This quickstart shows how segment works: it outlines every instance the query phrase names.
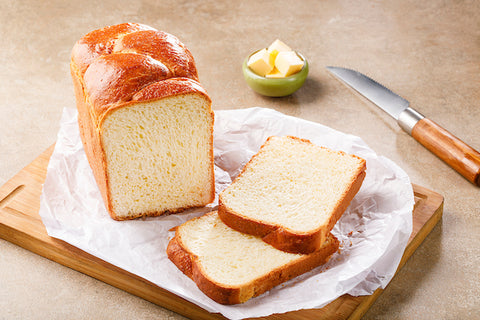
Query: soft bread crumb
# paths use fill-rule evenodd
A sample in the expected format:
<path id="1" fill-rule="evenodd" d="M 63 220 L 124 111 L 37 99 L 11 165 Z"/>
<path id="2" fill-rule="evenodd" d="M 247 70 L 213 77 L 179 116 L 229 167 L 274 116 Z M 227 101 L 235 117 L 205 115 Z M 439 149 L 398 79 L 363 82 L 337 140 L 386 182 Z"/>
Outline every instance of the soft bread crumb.
<path id="1" fill-rule="evenodd" d="M 203 96 L 194 94 L 173 96 L 147 103 L 139 103 L 112 111 L 104 120 L 102 128 L 102 140 L 106 157 L 107 176 L 110 186 L 113 210 L 119 218 L 154 212 L 173 211 L 178 208 L 204 205 L 209 202 L 212 192 L 209 187 L 213 185 L 212 180 L 210 135 L 212 122 L 209 111 L 209 102 Z"/>
<path id="2" fill-rule="evenodd" d="M 206 274 L 220 283 L 236 286 L 249 282 L 271 271 L 272 270 L 301 257 L 302 255 L 289 253 L 278 250 L 265 243 L 259 238 L 251 235 L 247 235 L 234 230 L 225 225 L 220 219 L 217 214 L 211 214 L 185 224 L 179 230 L 182 243 L 190 250 L 192 254 L 196 255 L 204 268 Z"/>
<path id="3" fill-rule="evenodd" d="M 245 218 L 287 228 L 293 232 L 308 232 L 326 224 L 339 202 L 365 166 L 365 161 L 359 157 L 317 146 L 306 140 L 290 137 L 271 137 L 245 167 L 243 171 L 228 188 L 221 193 L 221 205 Z"/>
<path id="4" fill-rule="evenodd" d="M 327 239 L 318 250 L 310 254 L 294 254 L 281 251 L 265 243 L 259 238 L 236 231 L 230 228 L 223 223 L 216 212 L 210 212 L 198 218 L 191 219 L 178 227 L 167 248 L 167 254 L 170 260 L 184 273 L 191 278 L 204 293 L 218 303 L 227 304 L 242 303 L 284 282 L 326 263 L 334 253 L 338 250 L 339 242 L 332 234 L 328 235 Z"/>

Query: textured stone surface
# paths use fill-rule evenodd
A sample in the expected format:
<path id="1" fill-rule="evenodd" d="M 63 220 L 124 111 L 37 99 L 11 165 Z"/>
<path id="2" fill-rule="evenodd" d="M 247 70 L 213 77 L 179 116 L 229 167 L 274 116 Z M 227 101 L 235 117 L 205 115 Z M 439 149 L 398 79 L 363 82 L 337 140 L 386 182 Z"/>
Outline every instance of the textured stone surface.
<path id="1" fill-rule="evenodd" d="M 366 315 L 364 319 L 475 319 L 480 313 L 480 191 L 402 131 L 391 118 L 338 82 L 323 68 L 328 65 L 349 66 L 372 76 L 409 100 L 414 107 L 480 151 L 480 54 L 480 2 L 476 1 L 294 1 L 100 1 L 16 1 L 0 0 L 0 63 L 2 67 L 0 74 L 0 183 L 4 183 L 55 141 L 62 108 L 75 106 L 69 67 L 70 50 L 77 39 L 96 28 L 128 21 L 144 23 L 176 35 L 190 48 L 196 60 L 200 78 L 213 100 L 215 110 L 258 106 L 272 108 L 287 114 L 315 121 L 361 137 L 379 154 L 392 159 L 410 175 L 412 182 L 429 188 L 445 196 L 444 218 L 424 242 Z M 176 314 L 38 256 L 0 239 L 0 319 L 89 319 L 93 318 L 164 319 L 181 319 Z M 305 55 L 310 62 L 310 74 L 304 87 L 290 97 L 274 99 L 260 96 L 249 89 L 242 78 L 241 63 L 247 54 L 272 42 L 279 38 Z"/>

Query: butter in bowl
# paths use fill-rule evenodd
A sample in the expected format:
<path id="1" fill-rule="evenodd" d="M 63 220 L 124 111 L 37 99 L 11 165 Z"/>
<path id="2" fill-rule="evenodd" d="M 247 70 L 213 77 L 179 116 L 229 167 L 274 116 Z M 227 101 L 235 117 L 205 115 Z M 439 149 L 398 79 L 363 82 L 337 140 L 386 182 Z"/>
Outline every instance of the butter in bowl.
<path id="1" fill-rule="evenodd" d="M 307 77 L 309 69 L 307 61 L 304 56 L 297 52 L 292 50 L 288 45 L 277 39 L 268 48 L 264 48 L 253 53 L 246 58 L 242 67 L 244 77 L 247 83 L 253 90 L 262 95 L 273 97 L 279 97 L 291 95 L 303 85 Z"/>

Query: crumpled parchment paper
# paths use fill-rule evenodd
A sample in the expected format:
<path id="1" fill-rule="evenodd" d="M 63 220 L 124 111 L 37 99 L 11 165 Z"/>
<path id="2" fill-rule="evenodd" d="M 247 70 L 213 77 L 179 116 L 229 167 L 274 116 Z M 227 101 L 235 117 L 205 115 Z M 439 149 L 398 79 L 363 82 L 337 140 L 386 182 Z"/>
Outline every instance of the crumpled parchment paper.
<path id="1" fill-rule="evenodd" d="M 394 275 L 412 231 L 413 190 L 408 175 L 389 159 L 377 155 L 358 137 L 342 133 L 320 124 L 285 115 L 270 109 L 260 108 L 215 111 L 214 143 L 216 190 L 217 195 L 232 181 L 270 135 L 292 135 L 311 140 L 315 144 L 357 155 L 367 160 L 367 175 L 359 192 L 332 231 L 341 242 L 341 251 L 335 254 L 327 264 L 278 286 L 266 293 L 243 304 L 230 306 L 220 305 L 205 296 L 188 277 L 182 274 L 166 256 L 166 246 L 174 233 L 168 230 L 192 218 L 215 209 L 218 200 L 206 207 L 179 214 L 122 222 L 112 220 L 107 213 L 85 155 L 79 134 L 76 109 L 64 108 L 56 145 L 48 166 L 46 179 L 41 197 L 40 215 L 50 236 L 63 240 L 118 267 L 144 278 L 169 291 L 186 299 L 211 312 L 219 312 L 228 318 L 235 319 L 263 316 L 306 308 L 320 308 L 344 294 L 359 295 L 370 295 L 379 287 L 384 288 Z"/>

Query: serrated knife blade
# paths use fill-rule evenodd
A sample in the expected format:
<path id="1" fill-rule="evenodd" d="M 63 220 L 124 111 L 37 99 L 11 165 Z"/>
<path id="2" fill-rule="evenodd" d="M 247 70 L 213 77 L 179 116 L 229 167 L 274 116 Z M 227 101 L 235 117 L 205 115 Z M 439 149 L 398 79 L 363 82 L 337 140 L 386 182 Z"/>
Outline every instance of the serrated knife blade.
<path id="1" fill-rule="evenodd" d="M 395 119 L 402 129 L 403 129 L 428 149 L 475 185 L 480 186 L 480 153 L 469 146 L 436 123 L 421 114 L 409 106 L 409 102 L 381 84 L 367 76 L 355 70 L 339 67 L 330 66 L 326 68 L 336 77 L 382 109 Z"/>
<path id="2" fill-rule="evenodd" d="M 374 80 L 354 70 L 337 67 L 327 67 L 328 70 L 337 77 L 375 104 L 381 108 L 394 118 L 398 120 L 400 113 L 409 107 L 409 102 Z"/>

